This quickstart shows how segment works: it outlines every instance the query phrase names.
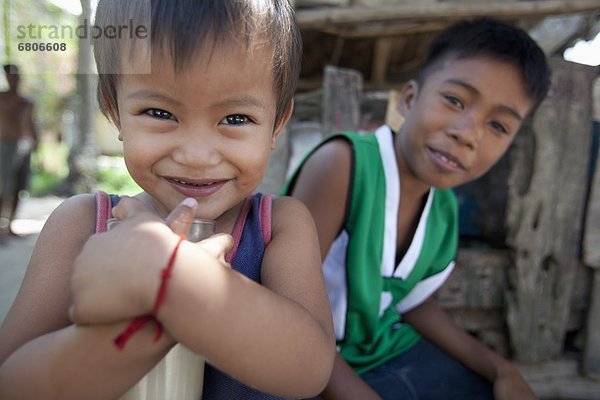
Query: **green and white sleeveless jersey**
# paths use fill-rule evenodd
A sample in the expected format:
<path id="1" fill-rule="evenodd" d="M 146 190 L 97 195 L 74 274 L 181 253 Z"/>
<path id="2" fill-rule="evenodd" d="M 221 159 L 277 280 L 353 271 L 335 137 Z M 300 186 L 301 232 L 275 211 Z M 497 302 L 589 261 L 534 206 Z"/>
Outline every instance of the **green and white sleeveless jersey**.
<path id="1" fill-rule="evenodd" d="M 400 263 L 396 266 L 397 221 L 400 198 L 400 181 L 394 149 L 393 134 L 389 127 L 383 125 L 373 134 L 363 135 L 348 133 L 335 134 L 325 140 L 343 137 L 351 143 L 354 153 L 348 211 L 343 229 L 331 246 L 323 265 L 327 289 L 332 308 L 338 351 L 357 373 L 363 373 L 403 353 L 418 341 L 419 336 L 412 327 L 402 321 L 402 314 L 423 302 L 441 286 L 453 269 L 458 237 L 458 213 L 456 199 L 452 191 L 431 188 L 411 244 Z M 290 193 L 296 177 L 306 158 L 288 181 L 282 192 Z"/>

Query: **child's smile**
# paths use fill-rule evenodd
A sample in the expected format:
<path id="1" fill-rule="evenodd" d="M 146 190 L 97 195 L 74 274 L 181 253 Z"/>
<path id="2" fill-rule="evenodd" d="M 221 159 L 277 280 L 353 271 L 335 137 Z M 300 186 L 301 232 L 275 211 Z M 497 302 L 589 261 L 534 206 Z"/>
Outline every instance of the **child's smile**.
<path id="1" fill-rule="evenodd" d="M 175 190 L 183 194 L 184 196 L 196 198 L 207 197 L 219 190 L 222 186 L 226 184 L 228 180 L 192 179 L 169 177 L 164 177 L 167 181 L 171 183 Z"/>

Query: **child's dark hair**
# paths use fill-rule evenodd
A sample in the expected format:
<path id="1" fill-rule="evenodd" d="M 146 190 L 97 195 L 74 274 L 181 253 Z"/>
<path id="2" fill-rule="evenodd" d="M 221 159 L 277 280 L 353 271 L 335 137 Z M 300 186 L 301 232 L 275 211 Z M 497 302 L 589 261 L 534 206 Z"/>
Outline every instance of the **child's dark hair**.
<path id="1" fill-rule="evenodd" d="M 235 41 L 247 46 L 250 52 L 255 45 L 265 46 L 272 49 L 273 81 L 277 99 L 276 124 L 280 121 L 293 98 L 299 76 L 302 53 L 301 34 L 295 21 L 293 8 L 286 0 L 99 0 L 94 25 L 100 27 L 129 25 L 132 18 L 148 26 L 152 51 L 171 58 L 176 71 L 182 70 L 198 51 L 204 49 L 213 50 L 227 45 Z M 119 76 L 119 65 L 124 58 L 122 53 L 128 49 L 130 58 L 136 50 L 135 40 L 116 40 L 101 35 L 94 39 L 94 53 L 99 73 L 98 96 L 101 110 L 110 119 L 110 110 L 118 111 L 116 92 Z"/>
<path id="2" fill-rule="evenodd" d="M 449 59 L 461 59 L 478 55 L 482 55 L 511 63 L 521 71 L 526 90 L 534 104 L 531 114 L 546 96 L 550 85 L 550 71 L 543 51 L 524 30 L 512 25 L 493 18 L 485 17 L 476 19 L 461 21 L 451 26 L 438 35 L 429 46 L 418 80 L 421 86 L 430 73 Z"/>

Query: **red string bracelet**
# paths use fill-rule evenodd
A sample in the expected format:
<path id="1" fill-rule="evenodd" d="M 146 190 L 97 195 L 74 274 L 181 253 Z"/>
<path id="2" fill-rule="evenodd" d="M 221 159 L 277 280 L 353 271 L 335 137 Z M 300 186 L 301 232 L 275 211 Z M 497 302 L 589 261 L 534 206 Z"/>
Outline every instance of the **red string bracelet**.
<path id="1" fill-rule="evenodd" d="M 162 324 L 155 318 L 160 307 L 166 298 L 168 281 L 171 275 L 178 250 L 185 237 L 184 235 L 180 235 L 179 240 L 170 257 L 166 266 L 161 271 L 161 280 L 155 303 L 150 315 L 147 315 L 135 318 L 125 329 L 120 335 L 115 338 L 113 342 L 118 349 L 122 350 L 131 336 L 139 330 L 147 323 L 151 321 L 156 324 L 155 342 L 159 340 L 162 334 Z"/>

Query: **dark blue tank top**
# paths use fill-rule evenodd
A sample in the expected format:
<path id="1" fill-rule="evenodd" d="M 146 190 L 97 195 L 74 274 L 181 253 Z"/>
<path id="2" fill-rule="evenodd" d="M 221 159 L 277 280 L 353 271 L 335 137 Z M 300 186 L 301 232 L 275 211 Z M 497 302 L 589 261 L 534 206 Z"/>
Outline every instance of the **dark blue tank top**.
<path id="1" fill-rule="evenodd" d="M 255 194 L 252 198 L 252 205 L 248 213 L 236 253 L 232 263 L 232 268 L 260 284 L 261 267 L 265 246 L 265 240 L 261 229 L 260 206 L 261 194 Z M 267 399 L 284 399 L 257 391 L 235 380 L 207 363 L 205 366 L 203 396 L 203 400 L 231 400 L 238 399 L 242 400 Z"/>

